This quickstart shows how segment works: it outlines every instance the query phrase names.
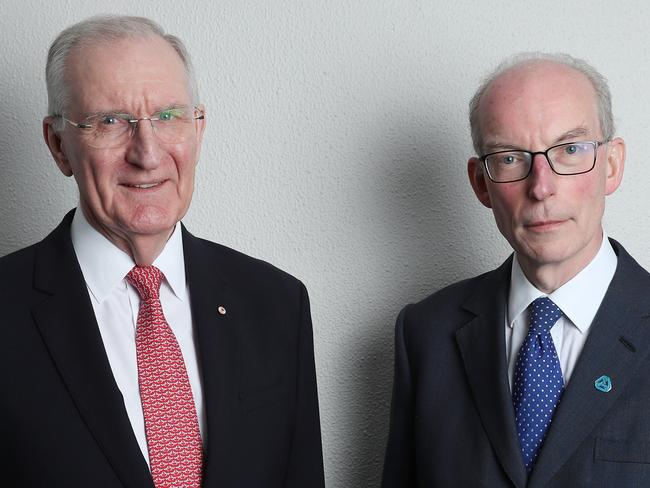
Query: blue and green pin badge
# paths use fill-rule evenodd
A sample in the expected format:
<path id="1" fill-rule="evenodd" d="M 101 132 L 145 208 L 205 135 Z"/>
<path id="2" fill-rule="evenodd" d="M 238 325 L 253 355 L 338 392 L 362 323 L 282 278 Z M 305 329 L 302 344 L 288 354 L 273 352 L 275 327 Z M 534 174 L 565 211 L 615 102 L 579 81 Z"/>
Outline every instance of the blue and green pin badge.
<path id="1" fill-rule="evenodd" d="M 606 375 L 603 375 L 596 379 L 594 385 L 596 389 L 602 392 L 606 393 L 612 390 L 612 382 L 610 377 Z"/>

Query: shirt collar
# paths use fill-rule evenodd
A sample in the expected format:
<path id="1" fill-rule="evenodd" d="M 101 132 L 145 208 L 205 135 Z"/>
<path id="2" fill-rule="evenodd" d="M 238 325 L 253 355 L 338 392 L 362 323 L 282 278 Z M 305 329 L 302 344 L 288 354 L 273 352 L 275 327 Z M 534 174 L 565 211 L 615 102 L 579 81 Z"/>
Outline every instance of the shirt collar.
<path id="1" fill-rule="evenodd" d="M 539 297 L 548 296 L 562 311 L 565 316 L 583 333 L 589 328 L 602 301 L 616 270 L 617 262 L 617 257 L 604 231 L 600 249 L 592 261 L 573 278 L 549 295 L 544 294 L 539 290 L 527 279 L 522 270 L 515 254 L 511 272 L 511 283 L 508 302 L 508 326 L 513 327 L 515 320 L 525 311 L 532 301 Z"/>
<path id="2" fill-rule="evenodd" d="M 71 227 L 71 235 L 73 246 L 87 286 L 96 300 L 100 302 L 104 300 L 116 286 L 125 286 L 124 278 L 135 264 L 131 257 L 112 243 L 89 224 L 81 208 L 76 208 Z M 180 300 L 184 300 L 187 296 L 181 228 L 178 222 L 159 256 L 154 260 L 153 265 L 160 269 L 165 277 L 165 281 L 172 291 Z"/>

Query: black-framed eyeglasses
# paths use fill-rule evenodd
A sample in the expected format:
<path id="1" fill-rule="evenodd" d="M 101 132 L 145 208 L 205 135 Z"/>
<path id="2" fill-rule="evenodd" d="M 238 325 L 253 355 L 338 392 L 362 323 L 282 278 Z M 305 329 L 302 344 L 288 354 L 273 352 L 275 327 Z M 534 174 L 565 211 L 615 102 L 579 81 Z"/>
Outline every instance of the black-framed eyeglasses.
<path id="1" fill-rule="evenodd" d="M 87 118 L 82 122 L 75 122 L 62 115 L 55 115 L 74 127 L 81 130 L 86 143 L 90 146 L 96 148 L 114 148 L 126 145 L 137 129 L 139 122 L 146 120 L 150 122 L 155 135 L 162 143 L 182 143 L 196 133 L 196 128 L 194 122 L 205 118 L 205 111 L 196 107 L 173 107 L 155 113 L 150 116 L 138 118 L 131 114 L 119 113 L 104 113 L 91 116 Z"/>
<path id="2" fill-rule="evenodd" d="M 539 154 L 544 155 L 553 172 L 559 175 L 576 175 L 590 172 L 595 166 L 598 148 L 608 141 L 578 141 L 559 144 L 550 147 L 544 151 L 533 152 L 521 150 L 506 150 L 485 154 L 479 158 L 483 163 L 488 176 L 494 183 L 506 183 L 519 181 L 528 177 L 531 172 L 534 157 Z"/>

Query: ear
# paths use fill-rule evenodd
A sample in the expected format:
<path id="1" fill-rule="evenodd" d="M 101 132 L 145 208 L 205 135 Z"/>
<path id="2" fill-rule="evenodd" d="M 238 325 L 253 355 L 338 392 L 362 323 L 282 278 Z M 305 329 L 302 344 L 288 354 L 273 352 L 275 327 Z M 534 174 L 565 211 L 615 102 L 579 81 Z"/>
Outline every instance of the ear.
<path id="1" fill-rule="evenodd" d="M 473 157 L 468 160 L 467 167 L 468 176 L 473 190 L 479 201 L 487 208 L 492 208 L 489 193 L 487 187 L 486 174 L 485 176 L 483 164 L 478 157 Z"/>
<path id="2" fill-rule="evenodd" d="M 624 171 L 624 167 L 626 151 L 624 139 L 617 137 L 608 142 L 606 146 L 606 170 L 607 168 L 606 179 L 605 194 L 608 195 L 614 193 L 621 183 Z"/>
<path id="3" fill-rule="evenodd" d="M 203 118 L 195 120 L 196 128 L 197 131 L 196 136 L 196 160 L 195 164 L 198 164 L 199 159 L 201 150 L 203 136 L 206 124 L 206 114 L 204 104 L 200 104 L 195 107 L 203 114 Z"/>
<path id="4" fill-rule="evenodd" d="M 61 138 L 54 127 L 55 119 L 51 116 L 46 116 L 43 121 L 43 134 L 45 142 L 49 149 L 57 165 L 62 173 L 66 176 L 72 176 L 73 172 L 63 147 Z"/>

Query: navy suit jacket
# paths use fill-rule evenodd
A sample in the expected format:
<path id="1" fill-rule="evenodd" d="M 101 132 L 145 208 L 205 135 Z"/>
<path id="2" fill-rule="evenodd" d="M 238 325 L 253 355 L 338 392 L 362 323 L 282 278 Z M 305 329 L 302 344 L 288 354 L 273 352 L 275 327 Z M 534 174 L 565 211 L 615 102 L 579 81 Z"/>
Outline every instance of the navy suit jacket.
<path id="1" fill-rule="evenodd" d="M 616 272 L 592 324 L 588 338 L 552 422 L 533 471 L 527 478 L 519 448 L 507 372 L 504 327 L 505 308 L 509 287 L 512 257 L 494 271 L 450 286 L 401 312 L 396 325 L 395 374 L 389 437 L 383 476 L 382 488 L 441 487 L 638 487 L 650 485 L 650 276 L 617 242 L 611 241 L 618 258 Z M 613 388 L 607 394 L 596 389 L 594 383 L 602 375 L 609 375 Z"/>
<path id="2" fill-rule="evenodd" d="M 18 487 L 153 488 L 152 478 L 133 433 L 121 396 L 111 371 L 84 281 L 70 238 L 72 211 L 49 236 L 39 243 L 0 259 L 0 425 L 0 485 Z M 306 290 L 298 280 L 268 264 L 219 245 L 192 236 L 183 227 L 183 243 L 207 418 L 204 487 L 298 488 L 324 487 L 319 419 L 309 304 Z M 218 306 L 226 307 L 226 315 L 217 313 Z"/>

